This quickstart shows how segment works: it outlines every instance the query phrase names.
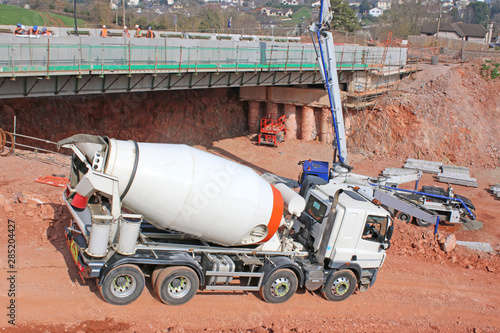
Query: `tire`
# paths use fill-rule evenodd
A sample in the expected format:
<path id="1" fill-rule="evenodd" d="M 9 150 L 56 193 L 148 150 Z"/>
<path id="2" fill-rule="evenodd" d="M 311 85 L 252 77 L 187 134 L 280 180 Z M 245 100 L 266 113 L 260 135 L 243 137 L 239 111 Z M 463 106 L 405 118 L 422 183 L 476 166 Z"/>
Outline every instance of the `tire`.
<path id="1" fill-rule="evenodd" d="M 282 131 L 280 131 L 277 136 L 277 140 L 280 144 L 281 143 L 285 141 L 285 133 Z"/>
<path id="2" fill-rule="evenodd" d="M 154 270 L 151 275 L 151 284 L 154 290 L 156 291 L 156 282 L 160 273 L 164 270 L 166 266 L 156 266 Z"/>
<path id="3" fill-rule="evenodd" d="M 399 220 L 406 223 L 410 223 L 413 219 L 413 216 L 410 215 L 406 213 L 399 211 L 396 216 Z"/>
<path id="4" fill-rule="evenodd" d="M 287 269 L 279 269 L 270 275 L 265 284 L 260 290 L 260 295 L 266 302 L 276 304 L 285 302 L 291 298 L 295 293 L 297 289 L 298 284 L 298 280 L 295 274 L 291 270 Z"/>
<path id="5" fill-rule="evenodd" d="M 183 266 L 175 266 L 173 267 L 168 267 L 162 270 L 156 281 L 156 291 L 158 296 L 165 304 L 172 305 L 180 305 L 185 303 L 194 297 L 198 289 L 199 283 L 199 279 L 196 273 L 190 268 Z"/>
<path id="6" fill-rule="evenodd" d="M 141 295 L 145 285 L 145 279 L 141 270 L 135 265 L 123 265 L 114 268 L 106 275 L 101 286 L 99 287 L 102 296 L 106 302 L 115 305 L 124 305 L 129 304 L 136 300 Z"/>
<path id="7" fill-rule="evenodd" d="M 424 227 L 428 227 L 432 225 L 432 223 L 423 221 L 423 220 L 416 218 L 415 217 L 415 221 L 418 226 Z"/>
<path id="8" fill-rule="evenodd" d="M 353 272 L 349 270 L 340 270 L 331 275 L 327 282 L 323 287 L 321 291 L 323 295 L 327 300 L 332 301 L 342 301 L 346 299 L 351 296 L 355 289 L 357 284 L 357 279 Z"/>

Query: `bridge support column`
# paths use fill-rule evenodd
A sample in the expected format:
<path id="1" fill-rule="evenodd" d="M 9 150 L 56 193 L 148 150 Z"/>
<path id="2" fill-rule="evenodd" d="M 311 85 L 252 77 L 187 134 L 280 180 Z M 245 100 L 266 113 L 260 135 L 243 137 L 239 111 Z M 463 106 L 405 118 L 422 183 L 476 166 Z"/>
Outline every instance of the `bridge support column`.
<path id="1" fill-rule="evenodd" d="M 266 116 L 270 116 L 273 119 L 277 119 L 278 117 L 278 104 L 269 101 L 267 102 L 266 103 Z"/>
<path id="2" fill-rule="evenodd" d="M 304 105 L 302 108 L 302 114 L 301 135 L 301 139 L 306 141 L 314 139 L 313 138 L 313 128 L 315 124 L 315 120 L 314 111 L 313 107 L 308 106 Z"/>
<path id="3" fill-rule="evenodd" d="M 249 130 L 251 133 L 255 133 L 259 132 L 259 120 L 260 122 L 259 115 L 259 104 L 261 104 L 257 101 L 249 100 L 248 103 L 249 107 L 248 116 L 248 126 Z"/>
<path id="4" fill-rule="evenodd" d="M 286 119 L 285 125 L 286 127 L 287 132 L 286 137 L 292 139 L 296 139 L 297 137 L 297 127 L 296 110 L 296 106 L 292 104 L 284 104 L 284 112 Z"/>
<path id="5" fill-rule="evenodd" d="M 320 133 L 319 137 L 321 142 L 328 143 L 333 141 L 332 128 L 332 120 L 330 108 L 324 107 L 322 109 L 321 107 L 320 122 Z"/>

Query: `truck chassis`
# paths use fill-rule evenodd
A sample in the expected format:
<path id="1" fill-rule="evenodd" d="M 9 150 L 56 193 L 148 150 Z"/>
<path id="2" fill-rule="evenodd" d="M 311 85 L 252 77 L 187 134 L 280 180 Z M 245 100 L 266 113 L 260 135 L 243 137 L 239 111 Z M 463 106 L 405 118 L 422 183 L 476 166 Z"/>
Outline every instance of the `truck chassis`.
<path id="1" fill-rule="evenodd" d="M 146 222 L 142 222 L 135 253 L 128 255 L 118 253 L 111 247 L 103 258 L 97 258 L 89 255 L 86 251 L 88 247 L 87 236 L 92 224 L 93 214 L 98 208 L 96 204 L 90 204 L 84 210 L 80 211 L 71 206 L 67 190 L 62 199 L 72 215 L 70 226 L 66 228 L 67 243 L 82 279 L 96 278 L 101 295 L 107 302 L 117 305 L 125 305 L 131 303 L 142 294 L 148 276 L 155 292 L 164 303 L 170 305 L 184 304 L 194 296 L 199 288 L 209 290 L 259 291 L 262 298 L 268 303 L 281 303 L 290 299 L 298 288 L 304 287 L 311 291 L 319 289 L 326 299 L 332 301 L 341 301 L 349 297 L 358 287 L 361 292 L 367 290 L 375 281 L 378 269 L 363 269 L 355 263 L 341 264 L 335 263 L 334 267 L 323 267 L 311 259 L 310 252 L 297 250 L 280 252 L 262 250 L 252 247 L 226 247 L 200 240 L 184 234 L 159 230 Z M 131 214 L 123 214 L 123 218 L 138 217 Z"/>

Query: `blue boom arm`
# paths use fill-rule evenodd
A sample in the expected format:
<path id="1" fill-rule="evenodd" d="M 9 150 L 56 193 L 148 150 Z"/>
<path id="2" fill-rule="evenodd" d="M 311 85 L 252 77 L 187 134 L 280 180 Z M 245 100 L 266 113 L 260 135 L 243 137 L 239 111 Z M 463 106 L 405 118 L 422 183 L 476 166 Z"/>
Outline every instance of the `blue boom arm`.
<path id="1" fill-rule="evenodd" d="M 319 22 L 311 24 L 310 29 L 314 44 L 318 63 L 324 82 L 328 94 L 335 137 L 334 147 L 337 155 L 334 159 L 334 168 L 337 164 L 350 171 L 353 168 L 348 165 L 348 161 L 345 135 L 344 122 L 342 111 L 341 99 L 337 71 L 333 38 L 329 30 L 332 17 L 330 0 L 322 0 L 319 18 Z"/>

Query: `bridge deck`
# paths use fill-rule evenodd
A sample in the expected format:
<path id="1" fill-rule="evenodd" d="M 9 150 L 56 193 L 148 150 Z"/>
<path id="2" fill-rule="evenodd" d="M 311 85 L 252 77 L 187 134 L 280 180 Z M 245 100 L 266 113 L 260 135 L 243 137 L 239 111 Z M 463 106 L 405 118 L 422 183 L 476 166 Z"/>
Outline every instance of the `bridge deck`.
<path id="1" fill-rule="evenodd" d="M 312 44 L 298 43 L 208 40 L 190 40 L 161 38 L 155 39 L 104 38 L 86 37 L 59 37 L 19 38 L 15 36 L 0 36 L 0 98 L 24 96 L 36 96 L 60 94 L 109 92 L 130 91 L 131 85 L 138 89 L 151 89 L 154 84 L 142 87 L 145 82 L 133 83 L 140 78 L 129 80 L 115 76 L 164 75 L 161 79 L 171 81 L 172 77 L 164 78 L 173 74 L 181 76 L 214 73 L 229 73 L 228 81 L 222 80 L 224 86 L 241 85 L 285 85 L 316 83 L 320 82 L 315 50 Z M 406 62 L 406 49 L 391 49 L 384 58 L 384 48 L 372 48 L 349 45 L 341 45 L 336 52 L 337 66 L 341 71 L 359 71 L 386 66 L 403 66 Z M 109 76 L 118 84 L 111 89 L 104 89 L 94 80 L 87 81 L 90 90 L 78 88 L 78 84 L 70 90 L 60 90 L 60 85 L 34 83 L 41 78 L 49 78 L 55 76 L 81 78 L 88 75 Z M 155 86 L 159 89 L 188 89 L 194 87 L 190 84 Z M 266 72 L 274 73 L 273 80 L 252 79 L 253 74 Z M 9 83 L 17 78 L 24 78 L 24 84 Z M 198 88 L 211 87 L 210 83 L 198 85 Z M 304 73 L 311 73 L 308 80 L 304 80 Z M 192 76 L 185 79 L 192 82 Z M 121 82 L 123 87 L 117 88 Z"/>

